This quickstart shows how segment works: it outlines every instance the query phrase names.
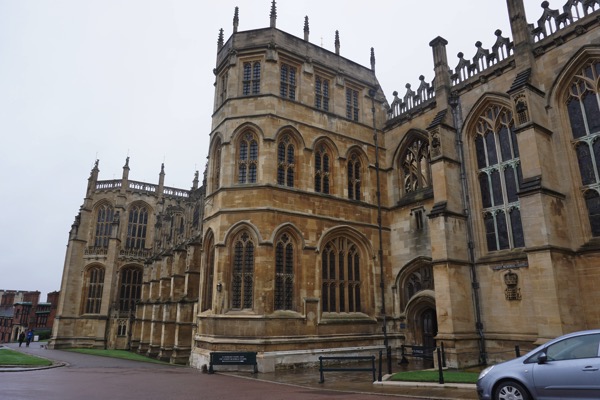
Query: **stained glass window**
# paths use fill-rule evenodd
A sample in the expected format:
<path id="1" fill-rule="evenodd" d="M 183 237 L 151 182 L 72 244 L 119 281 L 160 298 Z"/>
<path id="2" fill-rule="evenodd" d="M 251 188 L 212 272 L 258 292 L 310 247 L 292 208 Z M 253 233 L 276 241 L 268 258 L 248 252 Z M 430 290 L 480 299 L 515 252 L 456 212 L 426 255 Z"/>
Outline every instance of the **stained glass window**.
<path id="1" fill-rule="evenodd" d="M 360 254 L 356 245 L 346 238 L 337 238 L 326 244 L 322 254 L 321 266 L 322 272 L 322 311 L 335 313 L 352 312 L 361 312 L 360 258 Z"/>
<path id="2" fill-rule="evenodd" d="M 253 305 L 254 262 L 254 245 L 248 233 L 244 232 L 236 238 L 234 245 L 234 253 L 232 277 L 232 309 L 251 309 Z"/>

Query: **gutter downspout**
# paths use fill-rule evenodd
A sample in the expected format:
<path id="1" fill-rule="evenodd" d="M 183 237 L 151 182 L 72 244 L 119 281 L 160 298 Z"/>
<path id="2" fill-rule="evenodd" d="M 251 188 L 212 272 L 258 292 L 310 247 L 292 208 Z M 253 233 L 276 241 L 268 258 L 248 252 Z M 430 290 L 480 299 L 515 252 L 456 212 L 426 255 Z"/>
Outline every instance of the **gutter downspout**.
<path id="1" fill-rule="evenodd" d="M 454 93 L 449 96 L 449 105 L 451 106 L 453 121 L 456 128 L 456 148 L 460 164 L 460 177 L 462 193 L 462 201 L 463 211 L 467 218 L 467 233 L 468 255 L 468 261 L 470 269 L 472 293 L 476 320 L 475 325 L 479 338 L 479 361 L 480 365 L 487 365 L 486 340 L 481 319 L 481 308 L 479 291 L 480 287 L 477 277 L 477 273 L 475 265 L 473 231 L 472 227 L 471 208 L 467 182 L 466 177 L 466 171 L 463 148 L 462 133 L 463 125 L 462 114 L 462 110 L 459 97 Z"/>

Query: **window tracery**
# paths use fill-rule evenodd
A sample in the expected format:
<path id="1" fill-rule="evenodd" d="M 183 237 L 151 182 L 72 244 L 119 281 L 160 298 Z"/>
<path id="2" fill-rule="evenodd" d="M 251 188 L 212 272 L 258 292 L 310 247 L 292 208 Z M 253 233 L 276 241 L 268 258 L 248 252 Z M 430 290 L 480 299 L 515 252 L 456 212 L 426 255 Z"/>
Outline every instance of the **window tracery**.
<path id="1" fill-rule="evenodd" d="M 94 242 L 94 247 L 99 248 L 108 248 L 109 240 L 111 236 L 111 225 L 113 221 L 114 215 L 114 209 L 111 205 L 107 204 L 101 204 L 97 209 L 96 227 L 95 231 Z"/>
<path id="2" fill-rule="evenodd" d="M 323 145 L 319 145 L 315 154 L 315 174 L 314 179 L 315 187 L 315 191 L 321 193 L 330 194 L 330 157 L 327 148 Z"/>
<path id="3" fill-rule="evenodd" d="M 296 74 L 297 68 L 288 64 L 282 63 L 280 71 L 280 93 L 281 97 L 290 99 L 295 100 L 296 96 Z"/>
<path id="4" fill-rule="evenodd" d="M 325 111 L 329 111 L 329 80 L 317 75 L 315 79 L 315 104 L 316 108 L 321 109 Z"/>
<path id="5" fill-rule="evenodd" d="M 147 232 L 148 216 L 148 211 L 147 207 L 139 205 L 135 205 L 130 208 L 129 213 L 126 244 L 126 249 L 145 249 L 145 241 Z"/>
<path id="6" fill-rule="evenodd" d="M 249 183 L 256 183 L 257 179 L 258 155 L 258 143 L 255 137 L 252 133 L 248 132 L 243 134 L 239 142 L 238 174 L 238 183 L 242 184 Z"/>
<path id="7" fill-rule="evenodd" d="M 87 273 L 87 287 L 86 300 L 84 312 L 87 314 L 99 314 L 102 300 L 102 296 L 104 279 L 104 268 L 97 266 L 89 269 Z"/>
<path id="8" fill-rule="evenodd" d="M 259 61 L 255 61 L 253 62 L 245 62 L 243 65 L 243 96 L 258 94 L 260 93 L 261 66 L 261 64 Z"/>
<path id="9" fill-rule="evenodd" d="M 361 200 L 361 164 L 360 159 L 356 153 L 352 153 L 347 163 L 348 173 L 347 180 L 348 178 L 348 198 L 354 200 Z"/>
<path id="10" fill-rule="evenodd" d="M 274 310 L 292 310 L 294 298 L 294 246 L 290 237 L 288 234 L 282 234 L 276 245 L 275 264 L 275 283 Z"/>
<path id="11" fill-rule="evenodd" d="M 331 241 L 326 244 L 322 253 L 321 265 L 322 273 L 322 311 L 335 313 L 354 312 L 361 312 L 360 279 L 360 254 L 358 248 L 353 242 L 346 238 L 341 237 Z"/>
<path id="12" fill-rule="evenodd" d="M 279 142 L 278 147 L 278 159 L 277 182 L 280 185 L 284 185 L 290 187 L 294 187 L 295 163 L 295 147 L 289 135 L 285 133 Z"/>
<path id="13" fill-rule="evenodd" d="M 204 272 L 204 279 L 203 298 L 201 306 L 203 311 L 212 309 L 213 297 L 213 292 L 215 260 L 215 251 L 214 236 L 210 235 L 207 242 L 207 253 L 206 266 Z"/>
<path id="14" fill-rule="evenodd" d="M 419 137 L 414 139 L 411 144 L 407 147 L 401 159 L 401 182 L 404 194 L 408 194 L 414 192 L 427 188 L 431 186 L 430 156 L 428 140 Z"/>
<path id="15" fill-rule="evenodd" d="M 121 273 L 121 285 L 119 297 L 119 312 L 131 312 L 135 310 L 135 304 L 141 297 L 141 292 L 143 273 L 142 269 L 135 267 L 129 267 L 123 269 Z"/>
<path id="16" fill-rule="evenodd" d="M 251 309 L 253 305 L 254 261 L 254 244 L 247 232 L 242 232 L 236 239 L 234 243 L 234 252 L 232 278 L 232 309 Z"/>
<path id="17" fill-rule="evenodd" d="M 568 90 L 568 96 L 566 102 L 566 106 L 569 118 L 575 151 L 577 158 L 580 174 L 583 194 L 587 208 L 588 215 L 592 236 L 600 236 L 600 139 L 600 100 L 600 59 L 595 59 L 586 64 L 574 77 Z"/>

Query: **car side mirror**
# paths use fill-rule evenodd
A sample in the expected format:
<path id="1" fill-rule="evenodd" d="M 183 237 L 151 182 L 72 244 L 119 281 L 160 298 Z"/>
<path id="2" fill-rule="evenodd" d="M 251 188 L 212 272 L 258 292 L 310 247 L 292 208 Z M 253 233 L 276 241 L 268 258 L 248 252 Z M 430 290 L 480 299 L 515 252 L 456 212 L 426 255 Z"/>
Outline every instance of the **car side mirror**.
<path id="1" fill-rule="evenodd" d="M 545 352 L 541 352 L 543 353 L 540 353 L 537 360 L 538 364 L 543 364 L 547 362 L 548 358 L 547 354 Z"/>

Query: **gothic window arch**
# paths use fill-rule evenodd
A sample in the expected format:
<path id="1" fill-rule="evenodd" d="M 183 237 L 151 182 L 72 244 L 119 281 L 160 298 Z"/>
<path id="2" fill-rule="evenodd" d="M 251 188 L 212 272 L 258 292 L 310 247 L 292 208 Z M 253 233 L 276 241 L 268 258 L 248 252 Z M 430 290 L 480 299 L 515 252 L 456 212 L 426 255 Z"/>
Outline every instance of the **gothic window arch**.
<path id="1" fill-rule="evenodd" d="M 217 191 L 220 187 L 221 169 L 221 161 L 222 145 L 220 140 L 217 140 L 214 147 L 213 158 L 212 181 L 213 191 Z"/>
<path id="2" fill-rule="evenodd" d="M 240 138 L 238 142 L 238 183 L 242 184 L 251 183 L 257 183 L 258 154 L 258 142 L 255 136 L 252 132 L 245 132 Z"/>
<path id="3" fill-rule="evenodd" d="M 121 270 L 121 282 L 119 296 L 119 311 L 125 313 L 134 312 L 136 303 L 141 297 L 141 292 L 143 277 L 143 270 L 139 267 L 126 267 Z"/>
<path id="4" fill-rule="evenodd" d="M 295 145 L 289 134 L 284 134 L 280 139 L 278 143 L 278 155 L 277 184 L 289 187 L 294 187 L 295 171 Z"/>
<path id="5" fill-rule="evenodd" d="M 405 195 L 425 189 L 431 186 L 430 154 L 429 149 L 429 141 L 425 138 L 419 137 L 415 137 L 405 149 L 400 158 L 401 187 Z"/>
<path id="6" fill-rule="evenodd" d="M 149 213 L 147 206 L 140 204 L 136 204 L 131 206 L 128 212 L 128 220 L 126 244 L 126 249 L 144 249 L 147 232 L 148 218 Z"/>
<path id="7" fill-rule="evenodd" d="M 403 305 L 405 308 L 408 303 L 415 295 L 424 290 L 434 290 L 433 270 L 431 265 L 422 265 L 409 273 L 404 280 L 402 285 L 403 293 Z"/>
<path id="8" fill-rule="evenodd" d="M 109 204 L 105 203 L 97 207 L 96 212 L 96 222 L 94 240 L 94 247 L 107 248 L 109 243 L 109 240 L 111 236 L 111 226 L 113 221 L 114 213 L 114 208 Z"/>
<path id="9" fill-rule="evenodd" d="M 321 300 L 323 312 L 339 313 L 360 312 L 362 308 L 361 306 L 360 263 L 360 253 L 357 246 L 350 240 L 344 237 L 339 237 L 327 243 L 324 247 L 321 258 L 322 286 L 322 296 Z"/>
<path id="10" fill-rule="evenodd" d="M 204 272 L 204 281 L 201 307 L 202 311 L 206 311 L 212 309 L 213 300 L 213 291 L 215 260 L 215 244 L 214 237 L 211 233 L 207 239 L 206 250 L 206 260 Z"/>
<path id="11" fill-rule="evenodd" d="M 294 310 L 294 281 L 295 259 L 295 247 L 292 238 L 287 233 L 283 233 L 276 242 L 275 251 L 275 282 L 274 305 L 274 310 Z"/>
<path id="12" fill-rule="evenodd" d="M 588 63 L 575 74 L 568 89 L 566 104 L 574 146 L 579 168 L 583 195 L 587 208 L 588 217 L 592 236 L 600 236 L 600 95 L 600 59 L 594 59 Z"/>
<path id="13" fill-rule="evenodd" d="M 170 216 L 170 225 L 169 238 L 169 242 L 173 243 L 178 241 L 184 236 L 185 230 L 185 219 L 183 214 L 180 210 L 176 212 L 173 212 Z"/>
<path id="14" fill-rule="evenodd" d="M 233 246 L 234 250 L 232 274 L 232 309 L 253 309 L 254 267 L 255 245 L 248 232 L 243 231 L 235 238 Z"/>
<path id="15" fill-rule="evenodd" d="M 331 182 L 331 154 L 327 147 L 323 144 L 317 146 L 315 153 L 314 187 L 316 192 L 327 194 L 330 194 Z"/>
<path id="16" fill-rule="evenodd" d="M 102 300 L 103 289 L 105 270 L 102 266 L 95 266 L 88 269 L 86 273 L 86 288 L 84 312 L 86 314 L 99 314 L 101 306 Z"/>
<path id="17" fill-rule="evenodd" d="M 512 112 L 508 109 L 499 105 L 491 105 L 485 109 L 477 119 L 475 126 L 475 146 L 479 185 L 487 246 L 488 251 L 494 251 L 525 246 L 520 210 L 520 203 L 517 195 L 522 178 L 518 146 L 514 129 L 514 123 Z"/>
<path id="18" fill-rule="evenodd" d="M 348 198 L 352 200 L 361 200 L 362 176 L 362 166 L 361 161 L 359 156 L 356 152 L 352 152 L 348 160 L 347 166 L 348 194 Z"/>

